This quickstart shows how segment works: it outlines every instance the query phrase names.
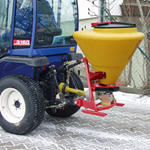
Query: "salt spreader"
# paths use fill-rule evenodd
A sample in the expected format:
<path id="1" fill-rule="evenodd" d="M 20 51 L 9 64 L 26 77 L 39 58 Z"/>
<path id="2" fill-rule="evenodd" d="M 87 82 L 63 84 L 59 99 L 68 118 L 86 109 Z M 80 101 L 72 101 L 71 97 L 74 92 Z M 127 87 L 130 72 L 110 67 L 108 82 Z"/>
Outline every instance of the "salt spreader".
<path id="1" fill-rule="evenodd" d="M 78 44 L 82 50 L 86 58 L 81 59 L 85 64 L 87 79 L 89 90 L 89 97 L 90 101 L 86 101 L 81 99 L 75 101 L 78 106 L 83 106 L 92 110 L 82 110 L 83 112 L 100 116 L 106 116 L 107 114 L 98 111 L 108 109 L 114 106 L 123 106 L 124 104 L 117 103 L 114 97 L 112 92 L 118 91 L 122 83 L 116 83 L 119 77 L 125 67 L 128 63 L 139 45 L 144 37 L 144 34 L 137 32 L 137 28 L 135 24 L 119 22 L 106 22 L 104 23 L 91 23 L 94 29 L 75 32 L 74 31 L 73 35 Z M 96 73 L 89 72 L 88 62 L 91 64 L 95 72 Z M 99 98 L 101 102 L 97 104 L 93 101 Z"/>
<path id="2" fill-rule="evenodd" d="M 116 82 L 126 65 L 127 65 L 136 49 L 144 37 L 144 34 L 137 32 L 137 28 L 135 24 L 118 22 L 94 23 L 92 25 L 94 29 L 82 31 L 78 31 L 78 5 L 77 0 L 6 0 L 1 0 L 0 3 L 0 126 L 6 131 L 15 134 L 26 134 L 32 131 L 40 125 L 44 117 L 45 111 L 51 116 L 62 117 L 68 117 L 77 112 L 81 106 L 87 108 L 82 110 L 85 113 L 101 116 L 106 116 L 106 113 L 100 111 L 116 106 L 123 106 L 123 104 L 118 103 L 114 97 L 113 92 L 117 91 L 122 84 Z M 81 63 L 85 63 L 85 67 L 89 91 L 85 91 L 81 80 L 77 74 L 71 69 Z M 76 54 L 77 42 L 85 56 L 85 58 L 80 54 Z M 95 72 L 90 72 L 88 62 L 91 64 Z M 70 66 L 68 62 L 73 60 L 74 62 Z"/>

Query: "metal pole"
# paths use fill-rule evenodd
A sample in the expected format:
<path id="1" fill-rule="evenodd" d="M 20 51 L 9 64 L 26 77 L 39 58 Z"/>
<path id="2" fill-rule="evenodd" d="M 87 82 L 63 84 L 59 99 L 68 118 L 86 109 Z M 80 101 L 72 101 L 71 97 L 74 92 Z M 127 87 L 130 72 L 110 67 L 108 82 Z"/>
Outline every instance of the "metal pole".
<path id="1" fill-rule="evenodd" d="M 150 59 L 143 50 L 139 47 L 138 48 L 145 57 L 150 61 Z"/>
<path id="2" fill-rule="evenodd" d="M 101 22 L 101 0 L 98 0 L 98 22 Z"/>
<path id="3" fill-rule="evenodd" d="M 61 16 L 61 5 L 62 1 L 60 0 L 58 0 L 58 6 L 57 19 L 57 24 L 60 28 Z"/>
<path id="4" fill-rule="evenodd" d="M 101 0 L 101 22 L 104 22 L 104 17 L 103 19 L 104 15 L 104 0 Z"/>

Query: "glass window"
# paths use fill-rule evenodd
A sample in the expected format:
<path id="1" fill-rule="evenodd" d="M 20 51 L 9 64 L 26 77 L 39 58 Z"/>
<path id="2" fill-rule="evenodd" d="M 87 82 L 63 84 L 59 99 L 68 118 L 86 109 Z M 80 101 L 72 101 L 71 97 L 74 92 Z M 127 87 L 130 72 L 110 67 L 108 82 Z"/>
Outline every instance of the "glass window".
<path id="1" fill-rule="evenodd" d="M 2 49 L 10 47 L 10 36 L 11 26 L 12 18 L 13 4 L 13 0 L 0 0 L 0 54 L 2 53 Z"/>
<path id="2" fill-rule="evenodd" d="M 32 28 L 33 12 L 33 5 L 32 0 L 17 0 L 16 11 L 15 18 L 14 31 L 14 35 L 13 44 L 14 48 L 25 48 L 30 47 L 31 39 Z"/>
<path id="3" fill-rule="evenodd" d="M 78 21 L 77 8 L 77 4 L 76 0 L 38 0 L 38 14 L 37 29 L 35 41 L 35 47 L 41 47 L 60 46 L 71 45 L 75 45 L 76 43 L 72 36 L 72 33 L 76 30 L 78 29 Z"/>

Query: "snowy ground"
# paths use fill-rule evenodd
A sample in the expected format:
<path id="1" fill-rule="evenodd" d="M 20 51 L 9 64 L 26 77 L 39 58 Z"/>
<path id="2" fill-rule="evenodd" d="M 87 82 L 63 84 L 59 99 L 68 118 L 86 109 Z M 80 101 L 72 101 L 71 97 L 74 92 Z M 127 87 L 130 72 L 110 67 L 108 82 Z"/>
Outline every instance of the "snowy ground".
<path id="1" fill-rule="evenodd" d="M 45 113 L 45 118 L 41 125 L 35 130 L 31 133 L 27 135 L 23 136 L 14 135 L 7 133 L 0 127 L 0 150 L 6 150 L 19 149 L 42 150 L 104 150 L 150 150 L 150 97 L 124 93 L 120 92 L 115 92 L 115 98 L 121 103 L 125 103 L 125 107 L 115 107 L 111 109 L 106 111 L 108 114 L 105 118 L 81 113 L 81 110 L 71 117 L 66 119 L 51 117 Z"/>

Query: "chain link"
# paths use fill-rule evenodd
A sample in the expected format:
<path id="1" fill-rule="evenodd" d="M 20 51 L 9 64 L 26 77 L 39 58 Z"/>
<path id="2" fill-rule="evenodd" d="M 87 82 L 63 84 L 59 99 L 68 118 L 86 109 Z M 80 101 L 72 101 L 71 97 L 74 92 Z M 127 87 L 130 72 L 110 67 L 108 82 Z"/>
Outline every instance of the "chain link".
<path id="1" fill-rule="evenodd" d="M 66 102 L 63 102 L 63 103 L 56 105 L 47 106 L 46 108 L 60 108 L 65 106 L 66 104 Z"/>

